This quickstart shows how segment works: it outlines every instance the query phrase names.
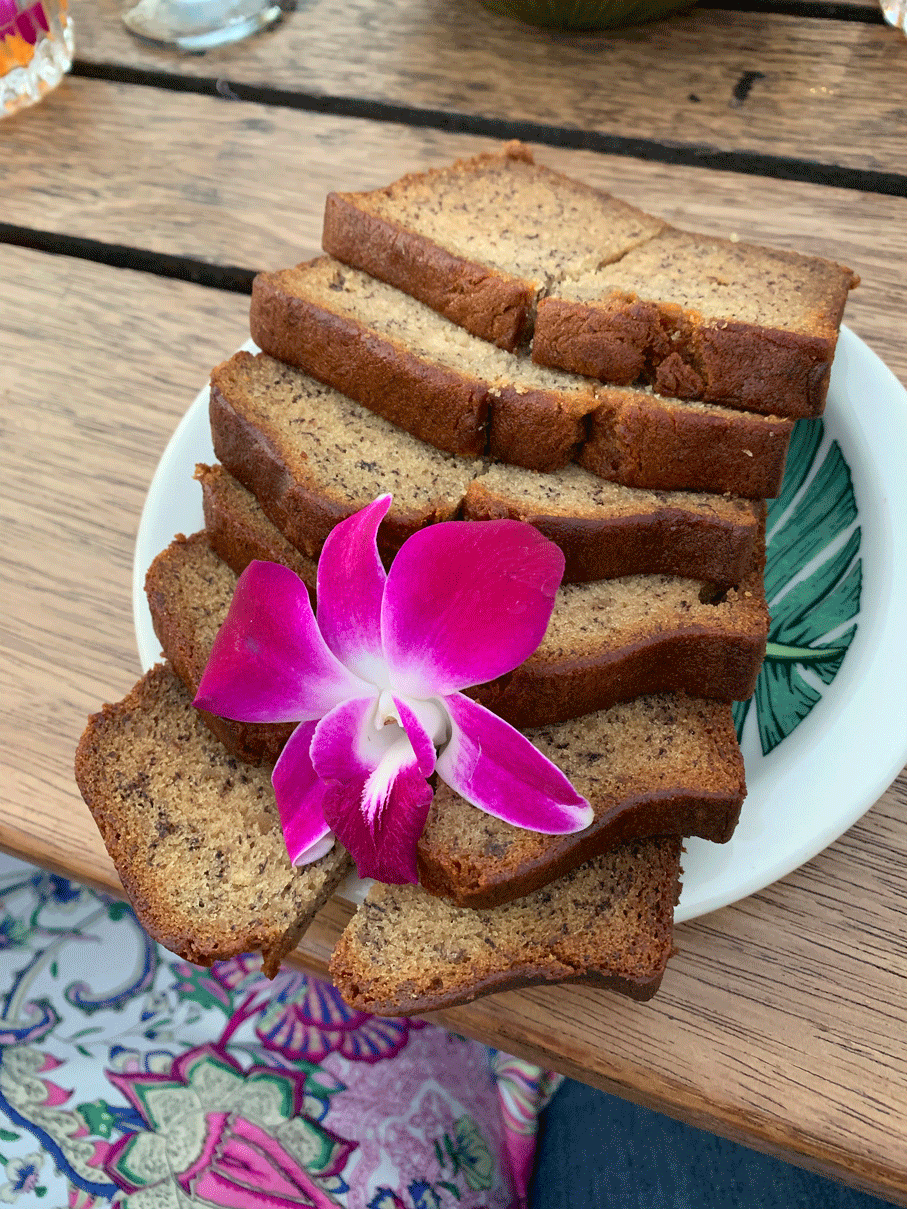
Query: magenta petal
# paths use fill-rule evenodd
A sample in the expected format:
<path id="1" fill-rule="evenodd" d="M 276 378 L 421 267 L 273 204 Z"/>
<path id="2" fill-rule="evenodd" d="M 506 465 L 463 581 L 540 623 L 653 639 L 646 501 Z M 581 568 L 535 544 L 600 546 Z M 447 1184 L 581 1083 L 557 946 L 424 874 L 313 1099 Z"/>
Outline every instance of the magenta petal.
<path id="1" fill-rule="evenodd" d="M 378 729 L 374 724 L 378 698 L 372 696 L 345 700 L 318 722 L 314 729 L 310 750 L 312 764 L 315 775 L 323 781 L 348 782 L 365 780 L 379 763 L 393 740 L 390 728 Z"/>
<path id="2" fill-rule="evenodd" d="M 404 729 L 394 721 L 384 726 L 378 698 L 345 701 L 317 724 L 310 749 L 314 773 L 327 785 L 322 803 L 325 820 L 354 859 L 361 876 L 397 884 L 417 881 L 416 845 L 425 825 L 432 792 L 419 768 L 420 761 Z M 413 719 L 422 761 L 428 758 L 426 739 L 418 720 Z"/>
<path id="3" fill-rule="evenodd" d="M 336 526 L 328 537 L 319 559 L 317 577 L 317 615 L 319 628 L 329 648 L 350 669 L 367 680 L 379 680 L 384 664 L 381 642 L 380 617 L 386 574 L 378 554 L 376 536 L 380 524 L 389 509 L 392 496 L 385 495 Z"/>
<path id="4" fill-rule="evenodd" d="M 436 750 L 435 745 L 422 720 L 404 700 L 394 697 L 393 702 L 397 709 L 401 723 L 413 748 L 418 770 L 423 777 L 431 775 L 434 770 L 436 761 Z M 423 713 L 426 707 L 435 708 L 431 703 L 420 703 Z"/>
<path id="5" fill-rule="evenodd" d="M 311 757 L 315 775 L 323 781 L 350 782 L 367 780 L 401 741 L 409 744 L 409 754 L 423 777 L 430 775 L 435 767 L 435 745 L 423 722 L 435 714 L 446 721 L 446 713 L 433 702 L 407 702 L 387 694 L 372 697 L 352 699 L 341 703 L 316 725 L 311 746 Z M 385 724 L 387 716 L 392 719 L 399 716 L 399 726 L 393 719 Z"/>
<path id="6" fill-rule="evenodd" d="M 410 697 L 442 696 L 502 675 L 522 663 L 539 645 L 547 627 L 565 564 L 562 551 L 528 524 L 507 520 L 476 523 L 452 522 L 433 525 L 414 534 L 404 544 L 394 560 L 386 583 L 382 612 L 384 650 L 395 691 Z"/>
<path id="7" fill-rule="evenodd" d="M 585 829 L 593 821 L 593 812 L 588 802 L 575 791 L 563 773 L 524 737 L 507 723 L 474 701 L 458 694 L 444 699 L 452 720 L 452 737 L 436 762 L 438 775 L 454 790 L 478 808 L 515 826 L 547 834 L 567 834 Z"/>
<path id="8" fill-rule="evenodd" d="M 215 640 L 193 704 L 214 714 L 243 722 L 309 721 L 325 714 L 341 700 L 367 692 L 369 687 L 345 668 L 325 644 L 314 619 L 307 589 L 295 573 L 280 564 L 255 561 L 240 576 L 229 612 Z"/>
<path id="9" fill-rule="evenodd" d="M 286 744 L 273 770 L 272 781 L 288 853 L 292 864 L 308 864 L 318 859 L 331 849 L 334 840 L 323 814 L 323 800 L 326 787 L 314 771 L 310 755 L 310 748 L 316 724 L 310 720 L 298 726 Z"/>
<path id="10" fill-rule="evenodd" d="M 408 760 L 390 758 L 365 781 L 331 785 L 326 794 L 323 806 L 326 820 L 341 842 L 353 857 L 360 877 L 367 877 L 391 884 L 418 883 L 416 848 L 425 826 L 433 794 L 431 787 L 418 770 L 409 747 Z"/>

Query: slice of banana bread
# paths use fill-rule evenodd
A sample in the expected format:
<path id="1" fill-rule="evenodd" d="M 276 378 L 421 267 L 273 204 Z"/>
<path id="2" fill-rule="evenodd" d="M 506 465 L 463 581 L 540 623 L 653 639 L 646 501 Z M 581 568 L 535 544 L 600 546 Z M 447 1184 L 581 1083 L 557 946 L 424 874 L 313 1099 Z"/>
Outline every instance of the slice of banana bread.
<path id="1" fill-rule="evenodd" d="M 393 492 L 393 503 L 380 531 L 385 551 L 395 551 L 411 533 L 427 524 L 455 518 L 475 468 L 472 462 L 442 454 L 333 390 L 270 357 L 240 352 L 212 372 L 210 414 L 214 450 L 225 467 L 257 496 L 266 515 L 298 550 L 314 558 L 334 525 L 386 492 Z M 385 462 L 380 455 L 393 449 L 393 458 Z"/>
<path id="2" fill-rule="evenodd" d="M 780 491 L 794 421 L 769 415 L 750 414 L 706 403 L 682 403 L 654 394 L 650 388 L 599 387 L 596 391 L 598 405 L 588 418 L 586 438 L 575 460 L 595 475 L 630 486 L 729 493 L 756 499 L 774 498 Z"/>
<path id="3" fill-rule="evenodd" d="M 738 583 L 750 571 L 761 528 L 763 506 L 755 501 L 703 494 L 636 491 L 597 479 L 575 466 L 550 475 L 491 464 L 469 484 L 458 511 L 466 520 L 509 518 L 531 523 L 562 549 L 566 557 L 564 582 L 579 582 L 639 573 L 659 573 L 701 578 L 722 587 Z M 221 466 L 199 465 L 195 476 L 202 486 L 206 529 L 211 546 L 239 574 L 253 558 L 282 562 L 296 571 L 314 593 L 318 563 L 294 548 L 265 515 L 256 497 Z"/>
<path id="4" fill-rule="evenodd" d="M 764 541 L 760 543 L 750 571 L 738 587 L 721 594 L 700 581 L 664 576 L 633 576 L 560 587 L 544 641 L 525 662 L 508 675 L 467 691 L 471 696 L 519 728 L 543 725 L 585 715 L 643 695 L 662 692 L 684 692 L 725 702 L 751 697 L 765 652 L 769 620 L 763 583 Z"/>
<path id="5" fill-rule="evenodd" d="M 407 176 L 393 185 L 372 192 L 329 195 L 322 244 L 329 253 L 404 290 L 475 334 L 512 350 L 534 333 L 533 355 L 539 362 L 617 383 L 650 380 L 661 394 L 718 401 L 776 415 L 801 416 L 821 413 L 844 304 L 858 278 L 848 269 L 830 261 L 680 231 L 601 192 L 533 163 L 530 151 L 520 144 L 507 144 L 499 155 L 483 155 L 442 169 Z"/>
<path id="6" fill-rule="evenodd" d="M 832 361 L 847 294 L 859 281 L 850 270 L 831 261 L 669 229 L 614 263 L 559 283 L 538 306 L 533 351 L 535 361 L 618 383 L 629 383 L 644 377 L 661 394 L 722 403 L 739 408 L 793 417 L 816 416 L 824 410 Z"/>
<path id="7" fill-rule="evenodd" d="M 511 352 L 531 335 L 536 298 L 552 282 L 615 260 L 665 227 L 661 221 L 605 193 L 535 163 L 529 148 L 515 141 L 506 144 L 500 153 L 485 154 L 439 169 L 408 175 L 384 188 L 365 193 L 331 193 L 327 198 L 322 242 L 325 252 L 350 265 L 356 266 L 412 295 L 474 334 Z"/>
<path id="8" fill-rule="evenodd" d="M 659 573 L 697 578 L 726 587 L 737 583 L 749 572 L 758 541 L 764 506 L 758 501 L 702 493 L 635 490 L 599 478 L 574 465 L 549 475 L 493 462 L 469 484 L 463 504 L 463 519 L 484 520 L 506 517 L 530 523 L 561 548 L 566 559 L 563 583 L 585 582 L 640 573 Z"/>
<path id="9" fill-rule="evenodd" d="M 351 865 L 348 856 L 339 845 L 315 864 L 295 869 L 288 860 L 268 770 L 239 765 L 204 725 L 177 675 L 167 666 L 157 665 L 118 703 L 91 717 L 76 752 L 76 779 L 141 923 L 153 938 L 189 961 L 202 965 L 250 951 L 262 952 L 265 972 L 272 976 Z"/>
<path id="10" fill-rule="evenodd" d="M 729 492 L 763 498 L 779 491 L 792 423 L 776 417 L 747 416 L 731 409 L 658 398 L 649 389 L 601 388 L 592 380 L 535 365 L 525 354 L 509 354 L 473 336 L 409 296 L 361 272 L 324 258 L 280 272 L 259 275 L 254 282 L 250 318 L 253 337 L 265 352 L 314 376 L 410 433 L 449 453 L 473 457 L 483 453 L 496 460 L 544 472 L 557 470 L 576 458 L 597 474 L 632 486 Z M 588 457 L 583 456 L 590 436 L 595 444 Z"/>
<path id="11" fill-rule="evenodd" d="M 266 353 L 297 366 L 437 448 L 466 457 L 486 453 L 495 458 L 545 472 L 569 463 L 585 437 L 585 418 L 597 407 L 590 381 L 544 368 L 473 336 L 418 301 L 371 276 L 324 257 L 290 269 L 256 276 L 249 319 L 253 339 Z"/>
<path id="12" fill-rule="evenodd" d="M 545 836 L 518 828 L 478 810 L 439 782 L 418 850 L 420 881 L 424 889 L 467 907 L 495 906 L 538 890 L 573 867 L 632 839 L 668 835 L 697 836 L 720 844 L 731 839 L 746 792 L 744 769 L 729 705 L 678 694 L 642 697 L 559 725 L 526 730 L 527 737 L 563 771 L 594 808 L 594 821 L 584 832 L 563 836 Z"/>
<path id="13" fill-rule="evenodd" d="M 201 486 L 206 539 L 214 551 L 239 575 L 252 560 L 279 562 L 291 568 L 304 582 L 314 603 L 317 584 L 317 560 L 296 549 L 266 517 L 256 497 L 222 466 L 198 464 L 194 476 Z"/>
<path id="14" fill-rule="evenodd" d="M 178 535 L 167 549 L 153 561 L 146 575 L 145 589 L 154 628 L 168 662 L 194 698 L 217 633 L 223 623 L 236 587 L 237 575 L 212 551 L 206 532 L 188 538 Z M 275 763 L 294 728 L 294 723 L 239 723 L 199 710 L 198 714 L 229 751 L 246 764 Z M 253 552 L 247 561 L 260 556 Z M 241 530 L 237 542 L 244 537 Z"/>
<path id="15" fill-rule="evenodd" d="M 386 1015 L 414 1014 L 468 1002 L 483 994 L 544 983 L 587 981 L 644 1001 L 656 993 L 673 947 L 673 910 L 679 894 L 681 840 L 670 838 L 636 842 L 599 857 L 531 895 L 505 905 L 478 910 L 456 906 L 416 888 L 375 884 L 337 943 L 330 964 L 331 977 L 343 997 L 354 1009 Z"/>

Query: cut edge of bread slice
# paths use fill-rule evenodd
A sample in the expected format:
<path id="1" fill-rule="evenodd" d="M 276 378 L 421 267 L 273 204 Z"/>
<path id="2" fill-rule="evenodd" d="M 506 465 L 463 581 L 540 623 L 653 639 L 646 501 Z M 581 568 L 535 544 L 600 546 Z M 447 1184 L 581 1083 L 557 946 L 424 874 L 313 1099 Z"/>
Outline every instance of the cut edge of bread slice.
<path id="1" fill-rule="evenodd" d="M 514 902 L 488 909 L 463 908 L 426 894 L 420 887 L 374 885 L 337 943 L 330 964 L 331 977 L 346 1002 L 358 1010 L 385 1015 L 406 1015 L 456 1006 L 490 993 L 542 984 L 584 981 L 645 1001 L 657 992 L 673 947 L 673 910 L 680 893 L 680 837 L 631 843 L 587 863 L 540 890 Z"/>
<path id="2" fill-rule="evenodd" d="M 78 745 L 75 763 L 76 780 L 143 928 L 157 941 L 186 960 L 203 966 L 253 950 L 262 954 L 264 972 L 272 978 L 286 954 L 294 948 L 316 914 L 351 867 L 350 857 L 338 844 L 316 863 L 294 869 L 286 850 L 268 769 L 243 765 L 224 748 L 204 724 L 179 678 L 168 665 L 155 665 L 123 700 L 92 715 Z"/>

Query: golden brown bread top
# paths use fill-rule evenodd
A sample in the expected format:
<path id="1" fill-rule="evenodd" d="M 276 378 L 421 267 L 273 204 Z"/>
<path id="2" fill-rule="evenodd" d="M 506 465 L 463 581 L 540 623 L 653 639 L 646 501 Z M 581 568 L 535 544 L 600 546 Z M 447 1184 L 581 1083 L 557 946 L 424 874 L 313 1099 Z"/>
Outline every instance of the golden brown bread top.
<path id="1" fill-rule="evenodd" d="M 415 1013 L 472 1001 L 476 996 L 515 987 L 583 978 L 638 999 L 649 999 L 658 988 L 672 948 L 673 910 L 679 892 L 680 839 L 661 839 L 629 844 L 586 864 L 543 889 L 509 904 L 480 910 L 455 906 L 414 887 L 374 886 L 337 943 L 330 965 L 331 976 L 347 1003 L 360 1010 L 388 1015 Z"/>

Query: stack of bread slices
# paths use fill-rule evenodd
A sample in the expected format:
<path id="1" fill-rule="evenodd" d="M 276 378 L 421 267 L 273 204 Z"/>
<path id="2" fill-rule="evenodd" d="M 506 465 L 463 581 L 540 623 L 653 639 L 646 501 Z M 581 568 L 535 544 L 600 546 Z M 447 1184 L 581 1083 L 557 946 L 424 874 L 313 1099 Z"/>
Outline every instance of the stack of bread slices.
<path id="1" fill-rule="evenodd" d="M 291 867 L 280 829 L 269 773 L 292 727 L 231 722 L 194 711 L 191 701 L 242 569 L 254 558 L 285 562 L 314 591 L 319 550 L 335 524 L 389 491 L 394 502 L 378 537 L 386 563 L 411 533 L 438 520 L 510 517 L 532 523 L 565 551 L 566 573 L 543 644 L 517 671 L 469 693 L 522 730 L 562 769 L 594 809 L 594 822 L 578 835 L 551 837 L 517 829 L 477 810 L 439 782 L 419 850 L 420 886 L 373 886 L 334 951 L 332 976 L 352 1006 L 385 1014 L 420 1012 L 529 982 L 588 979 L 643 1000 L 656 992 L 670 952 L 683 836 L 726 842 L 734 831 L 746 790 L 730 704 L 753 693 L 769 625 L 763 585 L 765 498 L 778 493 L 794 418 L 821 413 L 851 271 L 830 262 L 687 233 L 538 164 L 519 143 L 502 151 L 402 180 L 377 192 L 328 197 L 322 259 L 255 279 L 250 328 L 261 354 L 240 353 L 212 371 L 210 419 L 218 465 L 198 467 L 207 529 L 171 543 L 147 573 L 147 594 L 166 662 L 149 672 L 124 701 L 92 717 L 76 756 L 78 781 L 143 925 L 162 943 L 199 964 L 257 949 L 271 974 L 351 867 L 339 845 L 312 866 Z"/>

